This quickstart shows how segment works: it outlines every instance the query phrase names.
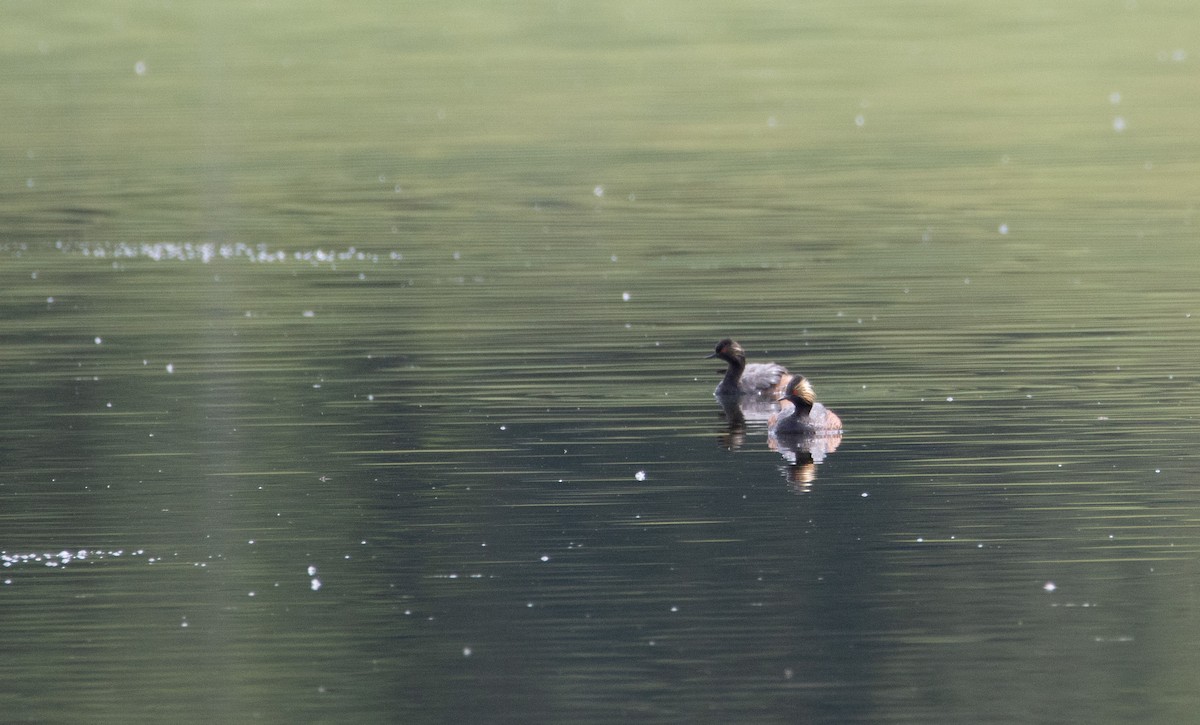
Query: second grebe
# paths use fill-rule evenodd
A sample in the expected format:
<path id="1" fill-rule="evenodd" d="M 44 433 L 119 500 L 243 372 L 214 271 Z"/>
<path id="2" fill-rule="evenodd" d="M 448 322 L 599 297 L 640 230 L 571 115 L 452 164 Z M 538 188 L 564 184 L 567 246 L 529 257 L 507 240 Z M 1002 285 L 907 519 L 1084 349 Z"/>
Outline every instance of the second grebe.
<path id="1" fill-rule="evenodd" d="M 753 395 L 760 395 L 772 400 L 776 399 L 791 377 L 784 366 L 774 363 L 747 363 L 744 350 L 736 341 L 726 338 L 719 342 L 712 353 L 705 358 L 719 358 L 727 362 L 728 366 L 724 377 L 713 393 L 720 397 L 727 397 Z"/>
<path id="2" fill-rule="evenodd" d="M 815 393 L 811 385 L 803 375 L 796 375 L 788 382 L 783 395 L 778 399 L 789 401 L 791 408 L 786 406 L 769 420 L 768 426 L 770 434 L 811 435 L 822 435 L 839 434 L 842 430 L 842 420 L 833 412 L 815 400 Z"/>

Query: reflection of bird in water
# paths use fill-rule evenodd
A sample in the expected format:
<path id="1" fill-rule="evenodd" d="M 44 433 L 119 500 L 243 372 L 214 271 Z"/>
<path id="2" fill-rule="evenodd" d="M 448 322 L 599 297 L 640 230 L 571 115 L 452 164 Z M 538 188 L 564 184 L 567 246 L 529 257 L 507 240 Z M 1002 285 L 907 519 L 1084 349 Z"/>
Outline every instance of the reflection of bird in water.
<path id="1" fill-rule="evenodd" d="M 721 408 L 721 417 L 727 424 L 727 430 L 720 435 L 720 442 L 723 447 L 732 450 L 739 448 L 745 442 L 748 421 L 764 423 L 780 410 L 778 402 L 761 396 L 715 396 Z"/>
<path id="2" fill-rule="evenodd" d="M 720 416 L 727 424 L 727 428 L 718 435 L 718 445 L 728 450 L 737 450 L 745 443 L 747 426 L 746 417 L 738 404 L 737 397 L 716 397 L 722 409 Z"/>
<path id="3" fill-rule="evenodd" d="M 734 340 L 727 338 L 720 341 L 716 346 L 713 353 L 705 358 L 719 358 L 729 363 L 724 377 L 713 393 L 719 398 L 729 397 L 760 396 L 769 402 L 775 400 L 791 377 L 785 367 L 775 363 L 747 363 L 744 349 Z"/>
<path id="4" fill-rule="evenodd" d="M 816 478 L 816 466 L 823 462 L 826 456 L 836 450 L 841 441 L 841 433 L 828 434 L 803 434 L 771 433 L 768 437 L 768 448 L 779 453 L 788 463 L 779 470 L 798 493 L 806 493 L 810 491 Z"/>
<path id="5" fill-rule="evenodd" d="M 783 473 L 800 494 L 809 491 L 816 476 L 816 466 L 822 462 L 828 454 L 836 450 L 842 439 L 842 420 L 833 412 L 815 400 L 815 392 L 806 378 L 797 374 L 788 382 L 781 400 L 787 401 L 781 410 L 770 418 L 768 425 L 769 437 L 768 446 L 782 455 L 789 464 Z"/>

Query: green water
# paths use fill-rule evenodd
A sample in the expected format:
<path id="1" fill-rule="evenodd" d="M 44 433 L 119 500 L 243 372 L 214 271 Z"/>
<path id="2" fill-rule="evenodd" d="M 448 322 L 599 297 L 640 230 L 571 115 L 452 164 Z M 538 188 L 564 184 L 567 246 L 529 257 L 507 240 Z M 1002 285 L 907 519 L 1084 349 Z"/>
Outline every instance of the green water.
<path id="1" fill-rule="evenodd" d="M 1197 708 L 1200 536 L 1198 235 L 1200 136 L 1195 9 L 1183 1 L 1106 3 L 381 3 L 6 3 L 0 34 L 0 392 L 0 629 L 3 720 L 39 722 L 1188 722 Z M 704 356 L 725 335 L 806 375 L 848 427 L 839 446 L 805 466 L 770 448 L 761 417 L 733 426 L 710 396 L 720 374 Z"/>

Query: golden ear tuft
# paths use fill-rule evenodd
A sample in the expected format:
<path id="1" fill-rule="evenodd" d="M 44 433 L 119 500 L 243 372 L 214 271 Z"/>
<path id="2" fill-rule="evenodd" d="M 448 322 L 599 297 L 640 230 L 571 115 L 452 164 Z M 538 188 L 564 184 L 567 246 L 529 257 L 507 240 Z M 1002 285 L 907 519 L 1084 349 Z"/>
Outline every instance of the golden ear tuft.
<path id="1" fill-rule="evenodd" d="M 815 403 L 815 392 L 808 380 L 804 376 L 800 376 L 792 383 L 793 394 L 802 400 L 807 404 L 811 405 Z"/>

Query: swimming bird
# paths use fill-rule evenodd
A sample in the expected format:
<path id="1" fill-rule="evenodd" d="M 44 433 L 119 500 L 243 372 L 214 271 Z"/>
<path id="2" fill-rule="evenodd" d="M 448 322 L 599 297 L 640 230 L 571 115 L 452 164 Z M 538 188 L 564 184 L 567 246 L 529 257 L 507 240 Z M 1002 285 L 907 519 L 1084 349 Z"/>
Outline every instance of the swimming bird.
<path id="1" fill-rule="evenodd" d="M 719 358 L 729 363 L 724 377 L 713 393 L 719 397 L 752 396 L 762 396 L 770 400 L 777 400 L 791 376 L 785 367 L 774 362 L 764 363 L 747 363 L 744 349 L 734 340 L 727 338 L 721 340 L 706 359 Z"/>
<path id="2" fill-rule="evenodd" d="M 814 390 L 808 380 L 802 375 L 795 375 L 787 384 L 783 393 L 778 399 L 790 403 L 771 417 L 768 423 L 768 430 L 771 435 L 836 435 L 841 433 L 843 424 L 840 417 L 820 403 L 816 402 Z"/>

